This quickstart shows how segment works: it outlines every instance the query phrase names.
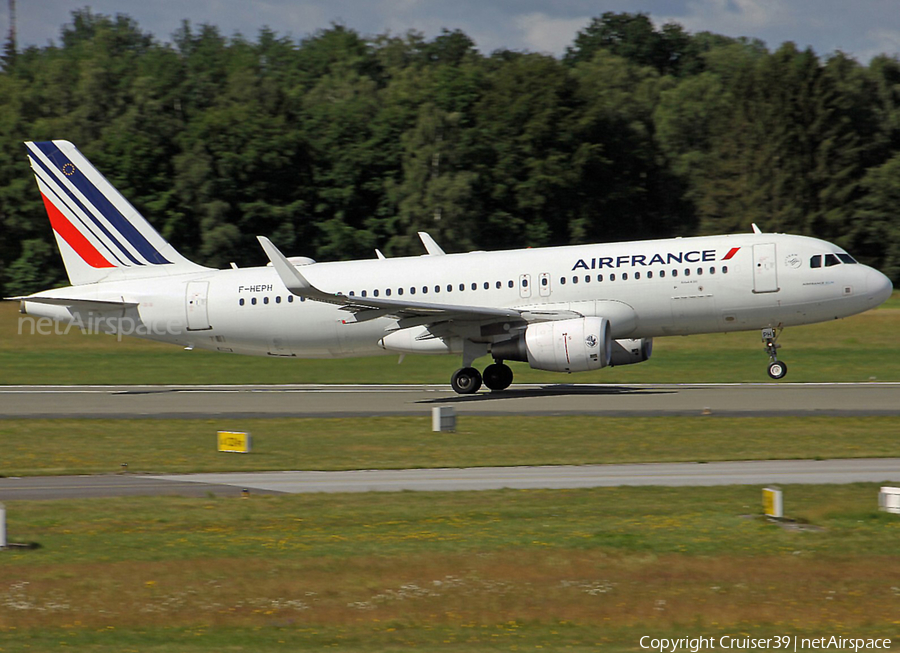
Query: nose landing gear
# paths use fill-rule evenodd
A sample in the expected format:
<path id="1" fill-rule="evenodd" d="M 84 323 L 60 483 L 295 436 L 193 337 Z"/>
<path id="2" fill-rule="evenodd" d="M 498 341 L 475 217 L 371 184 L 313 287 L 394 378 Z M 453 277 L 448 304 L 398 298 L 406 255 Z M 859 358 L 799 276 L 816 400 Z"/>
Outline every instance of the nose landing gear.
<path id="1" fill-rule="evenodd" d="M 782 330 L 781 328 L 767 328 L 762 330 L 762 339 L 765 345 L 766 352 L 769 356 L 771 361 L 768 367 L 768 375 L 773 379 L 782 379 L 787 373 L 787 365 L 783 362 L 778 360 L 777 351 L 781 346 L 776 342 Z"/>

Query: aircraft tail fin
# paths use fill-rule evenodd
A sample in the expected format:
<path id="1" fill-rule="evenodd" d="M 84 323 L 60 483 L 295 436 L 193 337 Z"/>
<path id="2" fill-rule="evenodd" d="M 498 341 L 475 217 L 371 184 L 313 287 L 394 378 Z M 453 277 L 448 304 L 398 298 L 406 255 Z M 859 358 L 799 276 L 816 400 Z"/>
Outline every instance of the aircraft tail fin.
<path id="1" fill-rule="evenodd" d="M 71 283 L 76 285 L 128 278 L 162 276 L 206 269 L 182 257 L 87 159 L 72 143 L 62 140 L 26 143 L 29 159 Z"/>

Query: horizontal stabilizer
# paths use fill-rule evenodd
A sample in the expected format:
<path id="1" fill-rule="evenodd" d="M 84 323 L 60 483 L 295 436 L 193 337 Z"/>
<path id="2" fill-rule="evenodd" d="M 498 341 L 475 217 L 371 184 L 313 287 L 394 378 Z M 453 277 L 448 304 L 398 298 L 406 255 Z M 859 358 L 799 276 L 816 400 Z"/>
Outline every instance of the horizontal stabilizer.
<path id="1" fill-rule="evenodd" d="M 20 301 L 67 307 L 98 312 L 127 309 L 139 306 L 138 302 L 115 301 L 74 298 L 39 296 L 21 296 L 17 297 L 4 298 L 10 301 Z"/>

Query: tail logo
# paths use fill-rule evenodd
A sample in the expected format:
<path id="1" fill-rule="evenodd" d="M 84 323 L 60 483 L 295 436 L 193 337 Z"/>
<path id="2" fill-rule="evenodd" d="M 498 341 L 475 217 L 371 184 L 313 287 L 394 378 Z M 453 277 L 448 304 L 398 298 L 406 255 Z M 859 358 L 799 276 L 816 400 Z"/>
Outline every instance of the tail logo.
<path id="1" fill-rule="evenodd" d="M 28 142 L 28 153 L 55 232 L 91 267 L 127 267 L 172 264 L 157 248 L 164 244 L 152 228 L 114 187 L 70 144 L 62 141 Z"/>

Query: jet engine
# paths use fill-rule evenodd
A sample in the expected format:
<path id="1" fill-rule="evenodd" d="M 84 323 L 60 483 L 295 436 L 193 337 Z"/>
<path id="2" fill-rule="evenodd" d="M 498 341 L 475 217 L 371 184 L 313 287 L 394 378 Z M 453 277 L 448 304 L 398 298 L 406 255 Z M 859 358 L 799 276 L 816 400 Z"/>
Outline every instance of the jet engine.
<path id="1" fill-rule="evenodd" d="M 599 369 L 610 364 L 612 353 L 611 329 L 609 320 L 601 317 L 586 317 L 564 320 L 535 323 L 528 326 L 522 336 L 492 344 L 491 355 L 498 360 L 513 360 L 527 362 L 534 369 L 563 372 L 577 372 Z"/>
<path id="2" fill-rule="evenodd" d="M 618 366 L 634 364 L 646 361 L 650 358 L 652 352 L 653 338 L 643 338 L 641 339 L 632 339 L 614 340 L 612 344 L 612 353 L 610 366 Z"/>

